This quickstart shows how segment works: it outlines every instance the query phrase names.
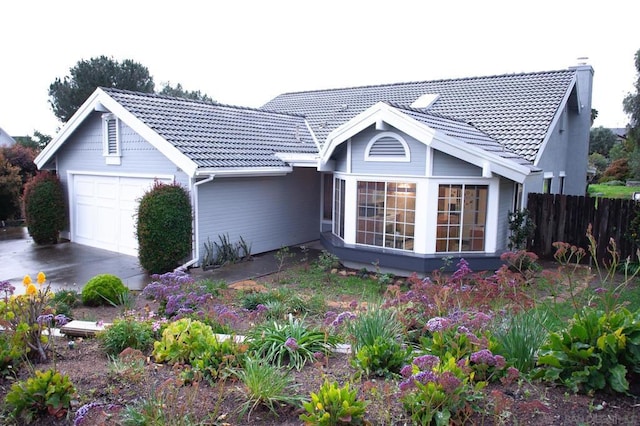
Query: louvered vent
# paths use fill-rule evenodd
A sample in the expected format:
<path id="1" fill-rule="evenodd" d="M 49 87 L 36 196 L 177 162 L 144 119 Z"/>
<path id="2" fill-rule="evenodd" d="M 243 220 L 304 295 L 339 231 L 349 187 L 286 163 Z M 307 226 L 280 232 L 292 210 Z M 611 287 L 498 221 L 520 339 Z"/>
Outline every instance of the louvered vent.
<path id="1" fill-rule="evenodd" d="M 372 157 L 380 156 L 389 157 L 405 157 L 406 153 L 403 145 L 400 141 L 395 138 L 389 136 L 385 136 L 380 138 L 374 142 L 369 151 L 369 156 Z"/>
<path id="2" fill-rule="evenodd" d="M 117 124 L 116 119 L 107 119 L 107 150 L 109 155 L 118 155 L 117 134 Z"/>

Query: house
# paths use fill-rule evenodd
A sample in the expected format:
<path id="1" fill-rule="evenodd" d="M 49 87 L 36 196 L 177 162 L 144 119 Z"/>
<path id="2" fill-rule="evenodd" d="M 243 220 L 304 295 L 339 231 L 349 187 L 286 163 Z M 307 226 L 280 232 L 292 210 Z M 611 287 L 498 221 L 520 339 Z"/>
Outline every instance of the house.
<path id="1" fill-rule="evenodd" d="M 232 242 L 242 237 L 259 253 L 318 239 L 348 266 L 373 268 L 372 263 L 389 272 L 429 272 L 442 266 L 444 257 L 465 258 L 475 270 L 495 268 L 508 243 L 508 212 L 524 207 L 530 191 L 581 195 L 585 193 L 593 69 L 584 64 L 564 70 L 302 92 L 281 94 L 258 110 L 99 87 L 35 160 L 39 168 L 56 170 L 68 192 L 70 224 L 65 236 L 72 241 L 134 255 L 137 249 L 134 225 L 136 201 L 155 180 L 178 182 L 190 191 L 194 210 L 194 253 L 185 265 L 197 265 L 202 259 L 205 243 L 227 234 Z"/>
<path id="2" fill-rule="evenodd" d="M 0 129 L 0 147 L 8 147 L 14 145 L 16 142 L 13 137 L 12 137 L 5 131 L 1 128 Z"/>

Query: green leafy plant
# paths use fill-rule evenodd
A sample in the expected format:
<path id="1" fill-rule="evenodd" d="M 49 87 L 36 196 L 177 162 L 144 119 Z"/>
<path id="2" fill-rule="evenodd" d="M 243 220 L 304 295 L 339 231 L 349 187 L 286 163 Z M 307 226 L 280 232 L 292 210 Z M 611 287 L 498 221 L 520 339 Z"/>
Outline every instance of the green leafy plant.
<path id="1" fill-rule="evenodd" d="M 192 236 L 192 208 L 188 191 L 176 183 L 172 184 L 166 184 L 156 181 L 151 189 L 142 196 L 138 209 L 136 231 L 139 246 L 138 255 L 141 266 L 151 274 L 164 273 L 174 269 L 181 264 L 191 252 Z"/>
<path id="2" fill-rule="evenodd" d="M 629 376 L 640 374 L 640 310 L 633 313 L 623 308 L 619 309 L 614 312 L 607 312 L 585 307 L 580 314 L 576 314 L 567 328 L 559 332 L 552 332 L 547 343 L 541 348 L 538 360 L 540 366 L 534 377 L 559 382 L 576 392 L 590 393 L 600 390 L 609 390 L 620 393 L 627 393 L 629 389 Z"/>
<path id="3" fill-rule="evenodd" d="M 351 364 L 355 367 L 361 370 L 367 375 L 374 375 L 382 377 L 387 377 L 397 375 L 402 367 L 410 358 L 412 351 L 411 347 L 404 347 L 397 341 L 380 337 L 376 337 L 373 343 L 361 346 L 352 359 Z"/>
<path id="4" fill-rule="evenodd" d="M 61 183 L 58 176 L 48 171 L 42 171 L 37 174 L 25 185 L 23 199 L 24 197 L 24 210 L 25 218 L 29 233 L 36 244 L 42 244 L 57 243 L 59 238 L 60 231 L 64 229 L 67 223 L 66 209 L 65 204 L 65 194 Z"/>
<path id="5" fill-rule="evenodd" d="M 97 337 L 100 341 L 102 346 L 109 355 L 117 355 L 127 348 L 136 349 L 143 351 L 150 349 L 154 342 L 152 326 L 149 322 L 143 322 L 131 317 L 124 317 L 126 318 L 115 319 L 111 325 L 104 330 L 98 333 Z"/>
<path id="6" fill-rule="evenodd" d="M 63 314 L 72 319 L 72 310 L 79 305 L 80 301 L 80 296 L 77 291 L 71 290 L 62 289 L 55 292 L 51 298 L 50 305 L 54 312 L 58 314 Z"/>
<path id="7" fill-rule="evenodd" d="M 380 307 L 373 305 L 369 305 L 366 311 L 360 312 L 346 322 L 345 331 L 351 344 L 352 349 L 356 354 L 363 346 L 373 346 L 375 342 L 380 340 L 387 341 L 394 341 L 401 342 L 403 338 L 404 327 L 401 322 L 397 319 L 395 310 Z"/>
<path id="8" fill-rule="evenodd" d="M 279 405 L 284 404 L 297 406 L 302 402 L 303 398 L 293 392 L 293 378 L 286 372 L 282 372 L 274 366 L 261 360 L 252 358 L 248 358 L 244 364 L 244 368 L 234 371 L 234 375 L 241 381 L 244 386 L 243 391 L 245 398 L 245 402 L 241 405 L 240 410 L 241 415 L 247 414 L 247 419 L 249 420 L 252 412 L 257 407 L 262 405 L 266 407 L 277 416 L 278 412 L 277 409 Z"/>
<path id="9" fill-rule="evenodd" d="M 339 341 L 338 337 L 314 328 L 308 328 L 304 323 L 304 319 L 297 319 L 290 315 L 288 323 L 282 324 L 276 322 L 259 325 L 255 327 L 246 334 L 249 345 L 249 350 L 257 356 L 279 367 L 286 365 L 299 370 L 309 361 L 313 361 L 316 353 L 328 355 Z"/>
<path id="10" fill-rule="evenodd" d="M 110 274 L 99 274 L 90 279 L 83 288 L 81 293 L 82 303 L 88 306 L 111 305 L 116 305 L 122 300 L 123 294 L 129 292 L 128 288 L 123 284 L 121 279 L 114 275 Z"/>
<path id="11" fill-rule="evenodd" d="M 53 370 L 39 371 L 25 381 L 14 383 L 6 396 L 5 401 L 15 419 L 31 423 L 36 416 L 48 414 L 57 418 L 61 418 L 65 416 L 70 407 L 71 399 L 76 391 L 68 376 Z"/>
<path id="12" fill-rule="evenodd" d="M 305 422 L 305 425 L 355 425 L 362 424 L 365 412 L 368 402 L 357 398 L 357 389 L 350 389 L 349 383 L 345 383 L 344 387 L 339 387 L 337 383 L 326 380 L 317 393 L 311 393 L 311 400 L 303 403 L 306 413 L 300 415 L 300 419 Z"/>
<path id="13" fill-rule="evenodd" d="M 231 242 L 228 234 L 218 235 L 219 242 L 212 242 L 209 238 L 204 245 L 205 251 L 203 259 L 203 270 L 220 267 L 224 265 L 237 263 L 241 261 L 250 259 L 251 255 L 251 245 L 245 241 L 241 235 L 239 241 L 235 243 Z"/>
<path id="14" fill-rule="evenodd" d="M 162 339 L 154 343 L 153 355 L 157 362 L 166 362 L 170 364 L 189 364 L 190 368 L 184 371 L 183 378 L 189 381 L 196 381 L 202 378 L 212 380 L 226 374 L 225 370 L 242 365 L 246 346 L 238 343 L 234 339 L 220 340 L 215 336 L 210 326 L 199 321 L 188 318 L 183 318 L 168 325 L 162 333 Z"/>

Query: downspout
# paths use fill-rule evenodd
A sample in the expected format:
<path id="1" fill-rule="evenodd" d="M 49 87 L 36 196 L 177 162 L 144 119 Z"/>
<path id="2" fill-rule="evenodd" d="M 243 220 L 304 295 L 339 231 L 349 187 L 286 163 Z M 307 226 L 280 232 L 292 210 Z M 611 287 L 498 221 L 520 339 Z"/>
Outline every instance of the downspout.
<path id="1" fill-rule="evenodd" d="M 192 196 L 194 208 L 194 229 L 195 239 L 194 246 L 192 252 L 192 259 L 180 266 L 173 271 L 183 271 L 192 265 L 199 261 L 199 239 L 198 212 L 199 214 L 198 207 L 199 203 L 198 202 L 198 187 L 202 184 L 207 183 L 213 181 L 215 175 L 211 173 L 206 179 L 194 183 Z"/>

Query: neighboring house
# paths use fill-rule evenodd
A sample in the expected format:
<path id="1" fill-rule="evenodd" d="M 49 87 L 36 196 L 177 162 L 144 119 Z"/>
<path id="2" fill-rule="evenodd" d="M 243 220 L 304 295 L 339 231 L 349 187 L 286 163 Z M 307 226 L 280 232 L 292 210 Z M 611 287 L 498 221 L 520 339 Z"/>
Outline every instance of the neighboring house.
<path id="1" fill-rule="evenodd" d="M 4 147 L 14 145 L 16 142 L 8 133 L 1 128 L 0 129 L 0 147 Z"/>
<path id="2" fill-rule="evenodd" d="M 204 244 L 226 234 L 232 242 L 242 237 L 259 253 L 319 239 L 348 266 L 373 268 L 374 263 L 384 270 L 425 273 L 443 266 L 443 257 L 465 258 L 473 269 L 495 268 L 508 243 L 508 213 L 525 205 L 528 192 L 548 192 L 581 195 L 585 192 L 593 68 L 585 64 L 566 70 L 280 94 L 258 110 L 110 89 L 97 89 L 35 161 L 39 168 L 56 169 L 69 195 L 70 225 L 66 233 L 72 241 L 136 255 L 134 220 L 136 201 L 155 179 L 178 182 L 190 190 L 194 208 L 194 235 L 193 258 L 187 264 L 198 264 L 204 253 Z"/>

